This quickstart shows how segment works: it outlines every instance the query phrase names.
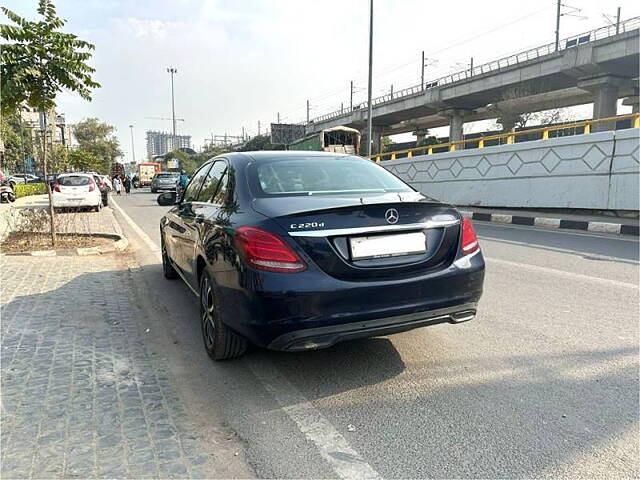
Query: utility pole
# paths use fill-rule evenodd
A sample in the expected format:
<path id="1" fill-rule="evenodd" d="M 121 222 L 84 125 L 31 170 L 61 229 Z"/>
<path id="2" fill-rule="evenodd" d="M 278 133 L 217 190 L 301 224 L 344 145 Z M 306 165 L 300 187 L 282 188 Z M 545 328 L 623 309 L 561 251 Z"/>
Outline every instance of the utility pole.
<path id="1" fill-rule="evenodd" d="M 474 64 L 474 60 L 472 56 L 470 59 L 470 76 L 473 76 L 474 72 L 473 73 Z"/>
<path id="2" fill-rule="evenodd" d="M 425 53 L 423 49 L 422 53 L 421 70 L 421 90 L 424 90 L 424 83 L 425 63 Z"/>
<path id="3" fill-rule="evenodd" d="M 280 114 L 281 113 L 277 112 L 277 123 L 280 124 Z"/>
<path id="4" fill-rule="evenodd" d="M 620 26 L 621 11 L 621 7 L 619 7 L 617 8 L 616 25 L 616 34 L 619 34 Z"/>
<path id="5" fill-rule="evenodd" d="M 373 50 L 373 0 L 370 0 L 370 9 L 369 52 L 368 79 L 368 115 L 367 138 L 367 145 L 366 152 L 367 156 L 371 156 L 372 140 L 372 72 Z"/>
<path id="6" fill-rule="evenodd" d="M 310 117 L 310 103 L 308 99 L 306 102 L 306 122 L 309 123 Z"/>
<path id="7" fill-rule="evenodd" d="M 177 142 L 176 135 L 176 122 L 175 113 L 174 90 L 174 76 L 177 72 L 177 69 L 173 67 L 168 67 L 167 71 L 171 76 L 171 88 L 172 110 L 172 128 L 173 126 L 172 135 L 173 140 L 172 145 L 172 150 L 176 149 Z"/>
<path id="8" fill-rule="evenodd" d="M 390 96 L 392 100 L 393 98 L 393 84 L 391 84 L 390 91 Z"/>
<path id="9" fill-rule="evenodd" d="M 556 19 L 555 41 L 555 51 L 559 51 L 560 37 L 560 29 L 561 7 L 561 0 L 557 0 Z"/>
<path id="10" fill-rule="evenodd" d="M 351 81 L 350 84 L 350 111 L 353 111 L 353 100 L 354 88 L 353 81 Z"/>
<path id="11" fill-rule="evenodd" d="M 131 133 L 131 145 L 132 151 L 133 163 L 136 163 L 135 154 L 134 144 L 133 125 L 129 125 Z"/>
<path id="12" fill-rule="evenodd" d="M 260 136 L 260 131 L 261 125 L 259 119 L 258 122 L 258 131 L 257 135 Z"/>
<path id="13" fill-rule="evenodd" d="M 243 125 L 242 130 L 242 138 L 244 142 L 245 139 L 245 128 Z"/>

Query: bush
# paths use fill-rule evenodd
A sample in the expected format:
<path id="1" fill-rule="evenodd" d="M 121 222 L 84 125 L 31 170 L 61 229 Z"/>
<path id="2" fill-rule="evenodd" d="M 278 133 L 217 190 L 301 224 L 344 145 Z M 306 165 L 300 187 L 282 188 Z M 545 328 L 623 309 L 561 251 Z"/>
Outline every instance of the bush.
<path id="1" fill-rule="evenodd" d="M 16 198 L 19 198 L 32 195 L 45 194 L 47 193 L 47 188 L 45 183 L 26 183 L 28 184 L 21 183 L 17 183 L 14 188 Z"/>

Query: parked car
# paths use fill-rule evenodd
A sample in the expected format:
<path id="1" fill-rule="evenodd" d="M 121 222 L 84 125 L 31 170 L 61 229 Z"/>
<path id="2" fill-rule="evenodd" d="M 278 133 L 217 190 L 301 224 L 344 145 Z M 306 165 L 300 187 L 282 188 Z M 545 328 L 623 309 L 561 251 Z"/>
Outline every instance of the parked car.
<path id="1" fill-rule="evenodd" d="M 8 181 L 13 185 L 20 183 L 33 183 L 40 182 L 40 179 L 35 175 L 29 174 L 17 173 L 9 176 Z"/>
<path id="2" fill-rule="evenodd" d="M 110 178 L 106 175 L 99 175 L 103 182 L 108 188 L 109 190 L 113 190 L 113 185 Z"/>
<path id="3" fill-rule="evenodd" d="M 52 199 L 53 207 L 58 209 L 67 208 L 76 208 L 89 207 L 99 211 L 102 206 L 102 195 L 92 175 L 83 173 L 70 173 L 58 175 L 52 191 Z"/>
<path id="4" fill-rule="evenodd" d="M 97 175 L 93 175 L 94 180 L 100 191 L 102 200 L 102 205 L 107 207 L 108 203 L 108 194 L 110 190 L 110 189 L 106 184 L 106 183 L 102 177 L 102 176 L 95 174 Z"/>
<path id="5" fill-rule="evenodd" d="M 161 219 L 161 246 L 164 274 L 168 278 L 181 277 L 200 298 L 200 320 L 205 347 L 209 356 L 217 360 L 243 355 L 249 342 L 273 350 L 296 351 L 328 347 L 341 340 L 389 334 L 440 323 L 460 323 L 474 318 L 482 292 L 485 264 L 472 223 L 451 206 L 426 197 L 377 164 L 359 157 L 321 152 L 273 152 L 230 153 L 206 162 L 194 175 L 181 199 Z M 158 196 L 158 203 L 168 205 L 176 199 L 174 191 Z"/>
<path id="6" fill-rule="evenodd" d="M 153 177 L 150 187 L 152 194 L 162 190 L 175 190 L 180 175 L 179 172 L 168 172 L 160 172 Z"/>

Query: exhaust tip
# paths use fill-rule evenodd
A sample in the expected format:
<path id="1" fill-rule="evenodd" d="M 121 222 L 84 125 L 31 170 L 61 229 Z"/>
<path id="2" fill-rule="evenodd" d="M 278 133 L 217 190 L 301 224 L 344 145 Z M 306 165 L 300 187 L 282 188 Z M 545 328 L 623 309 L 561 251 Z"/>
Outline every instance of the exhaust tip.
<path id="1" fill-rule="evenodd" d="M 463 310 L 465 311 L 456 312 L 451 314 L 451 319 L 453 323 L 462 323 L 470 320 L 474 318 L 476 314 L 476 310 Z"/>

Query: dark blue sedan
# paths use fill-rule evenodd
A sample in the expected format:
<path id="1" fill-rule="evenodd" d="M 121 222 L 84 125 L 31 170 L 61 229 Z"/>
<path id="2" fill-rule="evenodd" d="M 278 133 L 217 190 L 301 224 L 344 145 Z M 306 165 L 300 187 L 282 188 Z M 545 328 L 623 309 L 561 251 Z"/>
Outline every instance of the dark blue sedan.
<path id="1" fill-rule="evenodd" d="M 249 342 L 272 350 L 297 351 L 328 347 L 340 341 L 362 337 L 385 335 L 441 323 L 460 323 L 474 318 L 482 290 L 485 264 L 472 225 L 455 208 L 422 195 L 383 168 L 361 157 L 320 152 L 274 152 L 229 153 L 209 160 L 194 175 L 183 195 L 161 221 L 163 270 L 167 279 L 181 277 L 200 299 L 200 318 L 205 347 L 210 357 L 219 360 L 243 355 Z M 160 195 L 159 203 L 174 203 L 175 192 Z"/>

